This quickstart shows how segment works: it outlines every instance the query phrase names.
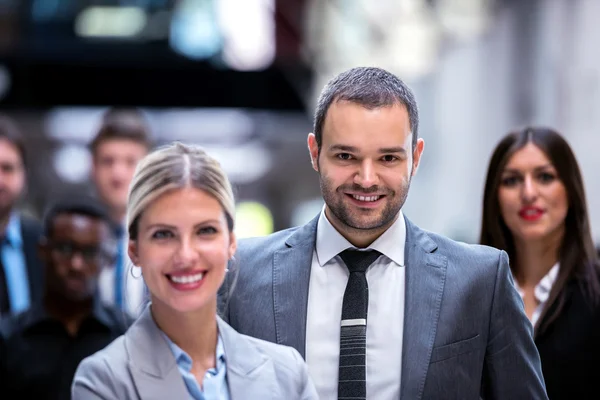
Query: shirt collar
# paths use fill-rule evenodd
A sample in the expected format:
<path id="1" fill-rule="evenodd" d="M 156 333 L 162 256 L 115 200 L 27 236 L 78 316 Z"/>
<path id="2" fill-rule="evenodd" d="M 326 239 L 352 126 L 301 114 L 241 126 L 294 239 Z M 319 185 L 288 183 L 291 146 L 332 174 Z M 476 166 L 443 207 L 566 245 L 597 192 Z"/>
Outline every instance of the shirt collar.
<path id="1" fill-rule="evenodd" d="M 317 258 L 321 266 L 325 266 L 330 261 L 343 251 L 350 248 L 355 248 L 351 243 L 340 234 L 330 222 L 325 214 L 325 205 L 321 212 L 317 226 L 316 247 Z M 378 238 L 367 248 L 377 250 L 398 265 L 404 266 L 404 252 L 406 237 L 406 226 L 402 211 L 400 211 L 396 221 Z"/>
<path id="2" fill-rule="evenodd" d="M 46 311 L 43 305 L 39 304 L 32 307 L 28 310 L 14 317 L 16 325 L 21 326 L 23 331 L 33 329 L 40 324 L 54 320 Z M 130 321 L 124 321 L 129 317 L 123 316 L 123 322 L 119 322 L 120 316 L 117 310 L 115 316 L 103 305 L 95 299 L 93 306 L 91 317 L 92 318 L 108 330 L 113 330 L 114 328 L 121 327 L 125 328 L 125 325 L 128 325 Z"/>
<path id="3" fill-rule="evenodd" d="M 190 356 L 182 349 L 169 338 L 165 333 L 161 331 L 163 337 L 167 343 L 175 359 L 178 366 L 185 369 L 188 372 L 190 372 L 192 367 L 192 360 Z M 220 335 L 218 335 L 218 339 L 215 357 L 216 361 L 216 366 L 215 370 L 219 370 L 225 362 L 225 355 L 224 346 Z"/>
<path id="4" fill-rule="evenodd" d="M 536 286 L 534 291 L 536 299 L 541 303 L 546 302 L 549 296 L 551 290 L 557 278 L 559 270 L 559 263 L 556 263 L 544 277 L 540 281 Z"/>
<path id="5" fill-rule="evenodd" d="M 19 214 L 18 212 L 13 212 L 11 215 L 5 231 L 5 239 L 11 246 L 16 247 L 21 247 L 22 245 L 21 224 Z"/>
<path id="6" fill-rule="evenodd" d="M 557 278 L 560 268 L 559 262 L 558 261 L 540 281 L 539 281 L 534 290 L 534 295 L 537 301 L 541 304 L 547 301 L 552 288 Z M 521 290 L 516 279 L 513 279 L 516 288 L 520 295 L 523 296 L 522 288 Z"/>

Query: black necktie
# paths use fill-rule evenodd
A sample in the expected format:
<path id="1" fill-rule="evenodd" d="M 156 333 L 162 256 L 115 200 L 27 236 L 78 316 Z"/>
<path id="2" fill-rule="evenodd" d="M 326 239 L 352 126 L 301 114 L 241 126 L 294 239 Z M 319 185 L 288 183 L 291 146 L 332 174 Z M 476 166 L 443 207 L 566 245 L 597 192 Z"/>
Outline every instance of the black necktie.
<path id="1" fill-rule="evenodd" d="M 366 276 L 366 269 L 382 254 L 374 250 L 362 251 L 348 249 L 342 252 L 340 256 L 350 271 L 349 279 L 344 294 L 342 310 L 338 388 L 338 399 L 366 399 L 366 337 L 368 302 L 368 286 Z"/>

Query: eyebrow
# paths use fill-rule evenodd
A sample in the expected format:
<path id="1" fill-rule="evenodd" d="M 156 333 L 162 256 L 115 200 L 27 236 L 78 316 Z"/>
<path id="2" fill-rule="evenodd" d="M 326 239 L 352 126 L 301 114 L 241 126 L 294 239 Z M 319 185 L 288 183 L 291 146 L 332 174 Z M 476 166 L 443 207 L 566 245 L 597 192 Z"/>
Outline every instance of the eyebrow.
<path id="1" fill-rule="evenodd" d="M 554 167 L 551 163 L 534 168 L 534 171 L 539 171 L 544 170 L 548 168 L 554 168 Z M 503 173 L 521 173 L 521 171 L 517 169 L 505 169 L 504 168 Z"/>
<path id="2" fill-rule="evenodd" d="M 329 146 L 329 151 L 335 151 L 335 150 L 353 153 L 360 153 L 360 151 L 357 147 L 338 144 Z M 386 147 L 378 149 L 378 152 L 382 154 L 397 153 L 407 153 L 406 149 L 402 147 Z"/>
<path id="3" fill-rule="evenodd" d="M 157 228 L 163 228 L 176 230 L 178 229 L 176 226 L 162 223 L 156 223 L 149 225 L 146 229 L 146 231 Z M 215 219 L 210 219 L 212 220 L 207 220 L 194 225 L 195 228 L 209 224 L 216 224 L 220 223 L 220 221 Z"/>

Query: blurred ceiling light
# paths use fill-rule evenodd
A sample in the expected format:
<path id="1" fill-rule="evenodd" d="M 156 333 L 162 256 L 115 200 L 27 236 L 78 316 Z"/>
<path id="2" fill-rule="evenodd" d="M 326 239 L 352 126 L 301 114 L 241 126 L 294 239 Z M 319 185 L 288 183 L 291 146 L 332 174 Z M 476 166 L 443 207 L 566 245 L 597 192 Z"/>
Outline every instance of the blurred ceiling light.
<path id="1" fill-rule="evenodd" d="M 89 177 L 91 166 L 91 156 L 86 147 L 80 144 L 66 144 L 62 146 L 54 153 L 53 160 L 54 167 L 59 177 L 63 180 L 69 183 L 81 183 L 87 180 Z"/>
<path id="2" fill-rule="evenodd" d="M 255 128 L 253 119 L 244 111 L 232 109 L 190 109 L 186 110 L 170 110 L 156 114 L 156 121 L 158 125 L 158 130 L 165 140 L 180 140 L 185 141 L 210 143 L 219 142 L 229 142 L 247 138 L 253 134 Z"/>
<path id="3" fill-rule="evenodd" d="M 484 33 L 491 23 L 490 0 L 437 0 L 435 7 L 442 28 L 449 34 L 459 39 L 472 39 Z"/>
<path id="4" fill-rule="evenodd" d="M 221 50 L 222 44 L 221 34 L 218 27 L 214 0 L 182 0 L 178 4 L 172 16 L 170 34 L 170 46 L 177 52 L 191 59 L 205 59 L 213 56 Z"/>
<path id="5" fill-rule="evenodd" d="M 272 214 L 266 206 L 258 202 L 252 201 L 245 201 L 237 204 L 236 208 L 235 227 L 234 231 L 238 239 L 245 238 L 263 236 L 273 233 L 274 227 L 274 223 Z"/>
<path id="6" fill-rule="evenodd" d="M 255 182 L 266 174 L 270 169 L 272 165 L 272 156 L 267 148 L 258 143 L 251 143 L 239 146 L 221 146 L 207 145 L 200 143 L 196 143 L 205 149 L 207 153 L 216 158 L 219 162 L 229 178 L 234 183 L 244 184 Z"/>
<path id="7" fill-rule="evenodd" d="M 5 66 L 0 64 L 0 100 L 1 100 L 6 96 L 10 89 L 11 85 L 11 77 L 10 72 Z"/>
<path id="8" fill-rule="evenodd" d="M 275 57 L 276 46 L 275 39 L 274 0 L 217 0 L 218 16 L 224 38 L 223 59 L 230 68 L 243 71 L 260 70 L 271 65 Z"/>
<path id="9" fill-rule="evenodd" d="M 102 116 L 106 108 L 78 108 L 65 107 L 63 108 L 56 108 L 50 111 L 46 118 L 45 125 L 46 131 L 49 136 L 58 140 L 74 140 L 84 142 L 90 141 L 95 134 L 100 125 Z"/>
<path id="10" fill-rule="evenodd" d="M 75 31 L 77 35 L 82 37 L 109 38 L 130 38 L 140 34 L 147 24 L 147 16 L 145 10 L 139 7 L 123 6 L 119 7 L 99 6 L 91 6 L 83 10 L 75 19 Z"/>

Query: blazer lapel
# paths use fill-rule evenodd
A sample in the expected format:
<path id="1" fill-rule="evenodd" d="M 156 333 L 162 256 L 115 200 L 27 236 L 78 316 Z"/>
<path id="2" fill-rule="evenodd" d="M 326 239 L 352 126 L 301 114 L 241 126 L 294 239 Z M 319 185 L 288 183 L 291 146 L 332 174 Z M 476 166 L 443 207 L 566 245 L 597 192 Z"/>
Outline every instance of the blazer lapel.
<path id="1" fill-rule="evenodd" d="M 147 306 L 143 313 L 125 334 L 125 344 L 129 357 L 129 368 L 141 400 L 170 398 L 177 399 L 189 398 L 188 392 L 173 355 L 151 315 L 150 306 Z"/>
<path id="2" fill-rule="evenodd" d="M 280 393 L 276 385 L 277 379 L 272 360 L 257 350 L 255 346 L 244 336 L 238 333 L 217 316 L 219 330 L 219 334 L 223 342 L 225 352 L 227 373 L 227 381 L 231 399 L 249 399 L 274 400 L 282 398 L 284 394 Z"/>
<path id="3" fill-rule="evenodd" d="M 420 399 L 422 395 L 436 333 L 446 274 L 447 260 L 444 256 L 432 253 L 437 247 L 434 241 L 423 231 L 406 219 L 407 232 L 406 249 L 406 261 L 405 308 L 401 382 L 401 399 L 406 400 Z"/>
<path id="4" fill-rule="evenodd" d="M 273 281 L 274 309 L 277 343 L 287 345 L 296 349 L 304 359 L 305 355 L 305 343 L 308 295 L 311 264 L 315 245 L 317 224 L 319 215 L 312 221 L 295 231 L 286 242 L 286 248 L 274 254 L 273 265 Z"/>

